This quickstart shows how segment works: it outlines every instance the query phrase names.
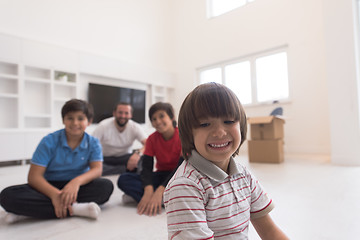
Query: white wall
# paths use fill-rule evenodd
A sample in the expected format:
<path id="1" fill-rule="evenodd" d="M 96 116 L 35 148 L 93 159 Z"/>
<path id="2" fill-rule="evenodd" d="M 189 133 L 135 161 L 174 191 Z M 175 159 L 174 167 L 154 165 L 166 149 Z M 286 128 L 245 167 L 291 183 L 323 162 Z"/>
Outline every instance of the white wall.
<path id="1" fill-rule="evenodd" d="M 268 1 L 264 0 L 259 0 L 217 18 L 206 20 L 206 0 L 197 1 L 189 0 L 175 0 L 173 7 L 176 36 L 176 54 L 178 79 L 176 88 L 179 92 L 177 103 L 181 103 L 186 94 L 194 87 L 195 73 L 196 68 L 262 51 L 284 45 L 288 45 L 289 74 L 291 102 L 283 105 L 285 115 L 289 118 L 285 125 L 285 153 L 291 153 L 330 154 L 330 135 L 329 126 L 328 97 L 325 63 L 325 55 L 323 31 L 322 1 L 307 0 L 299 1 L 277 0 Z M 274 107 L 270 106 L 246 107 L 248 116 L 268 115 Z"/>
<path id="2" fill-rule="evenodd" d="M 168 30 L 167 11 L 168 1 L 164 0 L 100 0 L 53 0 L 49 1 L 43 0 L 14 0 L 10 1 L 0 0 L 0 32 L 25 38 L 53 44 L 94 54 L 122 60 L 122 61 L 163 71 L 169 71 L 168 63 L 172 56 L 169 46 L 172 42 L 168 40 L 167 28 Z"/>
<path id="3" fill-rule="evenodd" d="M 334 0 L 324 0 L 324 13 L 326 48 L 327 77 L 329 82 L 329 97 L 331 137 L 331 154 L 333 163 L 348 165 L 360 165 L 360 131 L 359 127 L 360 123 L 359 114 L 359 90 L 358 77 L 356 73 L 356 66 L 360 65 L 356 60 L 356 54 L 360 54 L 355 47 L 356 31 L 355 27 L 359 27 L 355 24 L 355 0 L 338 1 Z"/>

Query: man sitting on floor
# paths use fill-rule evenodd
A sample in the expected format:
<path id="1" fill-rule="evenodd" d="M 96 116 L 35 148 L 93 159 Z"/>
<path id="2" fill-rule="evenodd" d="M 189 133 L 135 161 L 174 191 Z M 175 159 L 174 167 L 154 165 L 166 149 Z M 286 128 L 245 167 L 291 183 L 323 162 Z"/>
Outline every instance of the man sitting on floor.
<path id="1" fill-rule="evenodd" d="M 140 124 L 130 119 L 132 118 L 132 106 L 128 103 L 123 102 L 116 104 L 116 105 L 113 111 L 113 117 L 102 120 L 94 131 L 92 135 L 100 140 L 103 150 L 104 159 L 103 166 L 103 176 L 123 173 L 127 171 L 132 172 L 136 171 L 139 159 L 143 149 L 133 151 L 132 146 L 135 140 L 138 140 L 145 147 L 146 135 Z"/>

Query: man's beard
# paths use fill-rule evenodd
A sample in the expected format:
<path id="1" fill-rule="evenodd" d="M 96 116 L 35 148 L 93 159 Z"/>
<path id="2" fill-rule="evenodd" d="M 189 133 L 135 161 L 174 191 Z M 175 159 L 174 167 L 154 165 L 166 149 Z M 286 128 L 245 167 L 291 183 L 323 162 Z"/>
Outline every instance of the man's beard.
<path id="1" fill-rule="evenodd" d="M 127 123 L 129 119 L 125 119 L 125 122 L 123 124 L 117 119 L 116 118 L 116 122 L 119 127 L 124 127 Z"/>

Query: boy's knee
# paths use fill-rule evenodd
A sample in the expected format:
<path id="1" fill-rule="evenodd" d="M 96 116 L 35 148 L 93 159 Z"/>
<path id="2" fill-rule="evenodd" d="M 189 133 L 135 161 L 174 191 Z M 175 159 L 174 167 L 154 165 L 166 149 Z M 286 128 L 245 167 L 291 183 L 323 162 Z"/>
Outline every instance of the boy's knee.
<path id="1" fill-rule="evenodd" d="M 11 199 L 12 193 L 11 195 L 12 190 L 11 192 L 11 187 L 8 187 L 1 191 L 0 196 L 0 204 L 6 211 L 8 208 L 8 206 L 14 201 Z"/>
<path id="2" fill-rule="evenodd" d="M 133 182 L 134 178 L 133 177 L 134 173 L 124 173 L 120 175 L 118 179 L 117 184 L 119 188 L 119 189 L 124 190 L 129 184 L 129 183 Z"/>
<path id="3" fill-rule="evenodd" d="M 123 174 L 121 174 L 118 179 L 117 184 L 118 188 L 122 190 L 123 190 L 123 188 L 126 184 L 123 183 L 126 181 L 126 173 Z"/>
<path id="4" fill-rule="evenodd" d="M 99 194 L 96 201 L 94 201 L 98 204 L 102 204 L 108 201 L 113 192 L 114 188 L 112 181 L 108 179 L 102 178 L 101 179 L 97 179 L 99 184 L 97 188 L 98 188 Z"/>
<path id="5" fill-rule="evenodd" d="M 103 202 L 107 202 L 112 194 L 114 189 L 113 183 L 110 180 L 106 179 L 107 180 L 105 184 L 104 185 L 104 192 L 105 192 L 104 196 L 106 196 L 104 200 L 103 201 Z"/>

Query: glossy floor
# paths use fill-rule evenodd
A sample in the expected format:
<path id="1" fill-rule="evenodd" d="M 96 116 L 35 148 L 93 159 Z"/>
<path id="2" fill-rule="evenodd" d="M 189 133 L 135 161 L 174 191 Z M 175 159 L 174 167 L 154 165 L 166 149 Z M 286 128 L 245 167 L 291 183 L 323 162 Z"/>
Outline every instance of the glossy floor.
<path id="1" fill-rule="evenodd" d="M 283 164 L 268 164 L 248 163 L 246 156 L 241 156 L 238 160 L 248 167 L 259 180 L 273 199 L 276 205 L 271 215 L 274 220 L 287 234 L 292 239 L 305 240 L 303 239 L 320 240 L 357 239 L 360 235 L 360 167 L 347 167 L 334 165 L 328 162 L 326 157 L 288 157 Z M 32 219 L 9 225 L 4 222 L 3 218 L 5 214 L 4 210 L 0 207 L 0 239 L 89 239 L 106 240 L 110 239 L 125 240 L 154 240 L 167 239 L 166 224 L 166 216 L 164 212 L 156 217 L 141 216 L 136 214 L 135 206 L 123 204 L 121 200 L 122 193 L 116 186 L 110 201 L 103 205 L 100 217 L 96 221 L 75 217 L 66 219 L 41 221 Z M 22 166 L 0 167 L 0 190 L 7 186 L 25 182 L 28 169 L 28 165 Z M 259 239 L 253 228 L 250 228 L 249 239 Z M 115 184 L 116 176 L 109 177 Z"/>

